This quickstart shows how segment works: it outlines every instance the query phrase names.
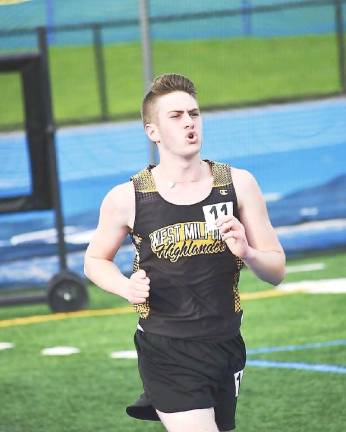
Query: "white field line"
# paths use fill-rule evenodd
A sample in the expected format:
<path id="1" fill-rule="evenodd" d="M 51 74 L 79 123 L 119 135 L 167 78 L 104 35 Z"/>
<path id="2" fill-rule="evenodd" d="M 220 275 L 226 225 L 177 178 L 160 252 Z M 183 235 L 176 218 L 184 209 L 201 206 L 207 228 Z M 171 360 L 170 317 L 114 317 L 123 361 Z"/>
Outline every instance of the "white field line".
<path id="1" fill-rule="evenodd" d="M 338 278 L 336 279 L 325 279 L 312 281 L 312 280 L 303 281 L 287 283 L 282 284 L 277 287 L 277 290 L 287 292 L 302 292 L 312 294 L 341 294 L 346 293 L 346 278 Z"/>
<path id="2" fill-rule="evenodd" d="M 133 350 L 129 351 L 116 351 L 111 353 L 110 356 L 111 358 L 116 359 L 137 359 L 137 352 Z"/>
<path id="3" fill-rule="evenodd" d="M 322 270 L 326 267 L 324 263 L 312 263 L 310 264 L 299 265 L 295 265 L 289 266 L 291 265 L 286 266 L 286 273 L 292 273 L 307 272 L 311 271 Z"/>
<path id="4" fill-rule="evenodd" d="M 13 348 L 15 345 L 13 343 L 5 342 L 0 342 L 0 350 L 4 350 Z"/>
<path id="5" fill-rule="evenodd" d="M 42 355 L 51 356 L 65 356 L 79 353 L 80 351 L 79 349 L 75 347 L 65 346 L 58 346 L 54 347 L 50 347 L 42 349 L 41 353 Z"/>
<path id="6" fill-rule="evenodd" d="M 316 232 L 329 230 L 333 229 L 334 230 L 342 230 L 346 228 L 346 218 L 341 219 L 332 219 L 320 221 L 316 221 L 306 222 L 296 225 L 282 226 L 276 227 L 275 230 L 277 234 L 294 234 L 298 232 L 307 232 L 312 231 Z"/>

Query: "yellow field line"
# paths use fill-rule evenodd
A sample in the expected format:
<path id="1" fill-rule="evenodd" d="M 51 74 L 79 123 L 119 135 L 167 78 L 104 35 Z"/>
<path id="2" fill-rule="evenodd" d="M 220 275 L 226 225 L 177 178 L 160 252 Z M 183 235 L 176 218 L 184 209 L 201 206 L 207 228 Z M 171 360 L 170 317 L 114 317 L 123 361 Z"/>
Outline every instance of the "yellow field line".
<path id="1" fill-rule="evenodd" d="M 25 317 L 4 320 L 0 320 L 0 328 L 39 323 L 50 321 L 54 321 L 75 318 L 104 316 L 126 314 L 130 313 L 134 311 L 132 306 L 123 306 L 123 307 L 95 310 L 85 310 L 76 312 L 60 313 L 45 315 L 40 315 Z M 259 299 L 282 296 L 291 294 L 295 294 L 299 291 L 291 292 L 285 292 L 274 289 L 270 289 L 264 291 L 248 293 L 244 293 L 240 295 L 242 301 Z"/>
<path id="2" fill-rule="evenodd" d="M 105 316 L 110 315 L 114 315 L 125 314 L 129 313 L 133 311 L 133 307 L 129 306 L 124 306 L 126 307 L 121 307 L 108 309 L 94 310 L 89 310 L 74 312 L 64 313 L 60 313 L 45 315 L 40 315 L 18 318 L 3 320 L 0 321 L 0 328 L 20 325 L 24 325 L 49 321 L 68 319 L 72 318 L 85 317 Z"/>
<path id="3" fill-rule="evenodd" d="M 303 289 L 299 289 L 292 291 L 283 291 L 275 289 L 269 289 L 269 290 L 254 292 L 240 294 L 240 298 L 242 301 L 246 300 L 250 300 L 266 298 L 282 296 L 293 294 L 295 294 L 303 292 Z"/>
<path id="4" fill-rule="evenodd" d="M 0 0 L 0 6 L 3 5 L 9 5 L 18 3 L 22 3 L 30 1 L 31 0 Z"/>

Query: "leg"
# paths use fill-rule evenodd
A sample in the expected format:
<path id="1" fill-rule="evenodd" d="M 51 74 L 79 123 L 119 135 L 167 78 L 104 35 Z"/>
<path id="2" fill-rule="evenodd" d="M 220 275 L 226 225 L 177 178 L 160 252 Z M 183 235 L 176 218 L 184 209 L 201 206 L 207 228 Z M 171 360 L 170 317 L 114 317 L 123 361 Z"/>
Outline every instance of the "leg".
<path id="1" fill-rule="evenodd" d="M 207 408 L 205 409 L 196 409 L 187 411 L 172 413 L 166 413 L 156 410 L 159 417 L 168 432 L 219 432 L 215 422 L 214 408 Z"/>

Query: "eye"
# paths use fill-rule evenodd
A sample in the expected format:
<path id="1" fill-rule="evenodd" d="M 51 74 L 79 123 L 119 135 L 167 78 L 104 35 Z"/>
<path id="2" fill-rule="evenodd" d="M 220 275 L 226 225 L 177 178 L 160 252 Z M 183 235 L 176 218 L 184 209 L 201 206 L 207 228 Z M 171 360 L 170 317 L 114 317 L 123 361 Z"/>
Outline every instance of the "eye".
<path id="1" fill-rule="evenodd" d="M 197 112 L 195 112 L 190 115 L 193 117 L 198 117 L 199 115 L 199 113 Z"/>

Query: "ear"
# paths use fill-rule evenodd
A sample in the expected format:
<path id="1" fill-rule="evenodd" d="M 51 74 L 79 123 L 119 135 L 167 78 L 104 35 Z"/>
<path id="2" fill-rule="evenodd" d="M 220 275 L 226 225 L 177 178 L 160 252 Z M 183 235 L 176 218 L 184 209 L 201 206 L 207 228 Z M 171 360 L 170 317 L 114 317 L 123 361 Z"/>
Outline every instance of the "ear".
<path id="1" fill-rule="evenodd" d="M 147 123 L 144 128 L 145 130 L 145 132 L 150 140 L 156 143 L 159 141 L 160 141 L 160 135 L 157 126 L 153 123 Z"/>

